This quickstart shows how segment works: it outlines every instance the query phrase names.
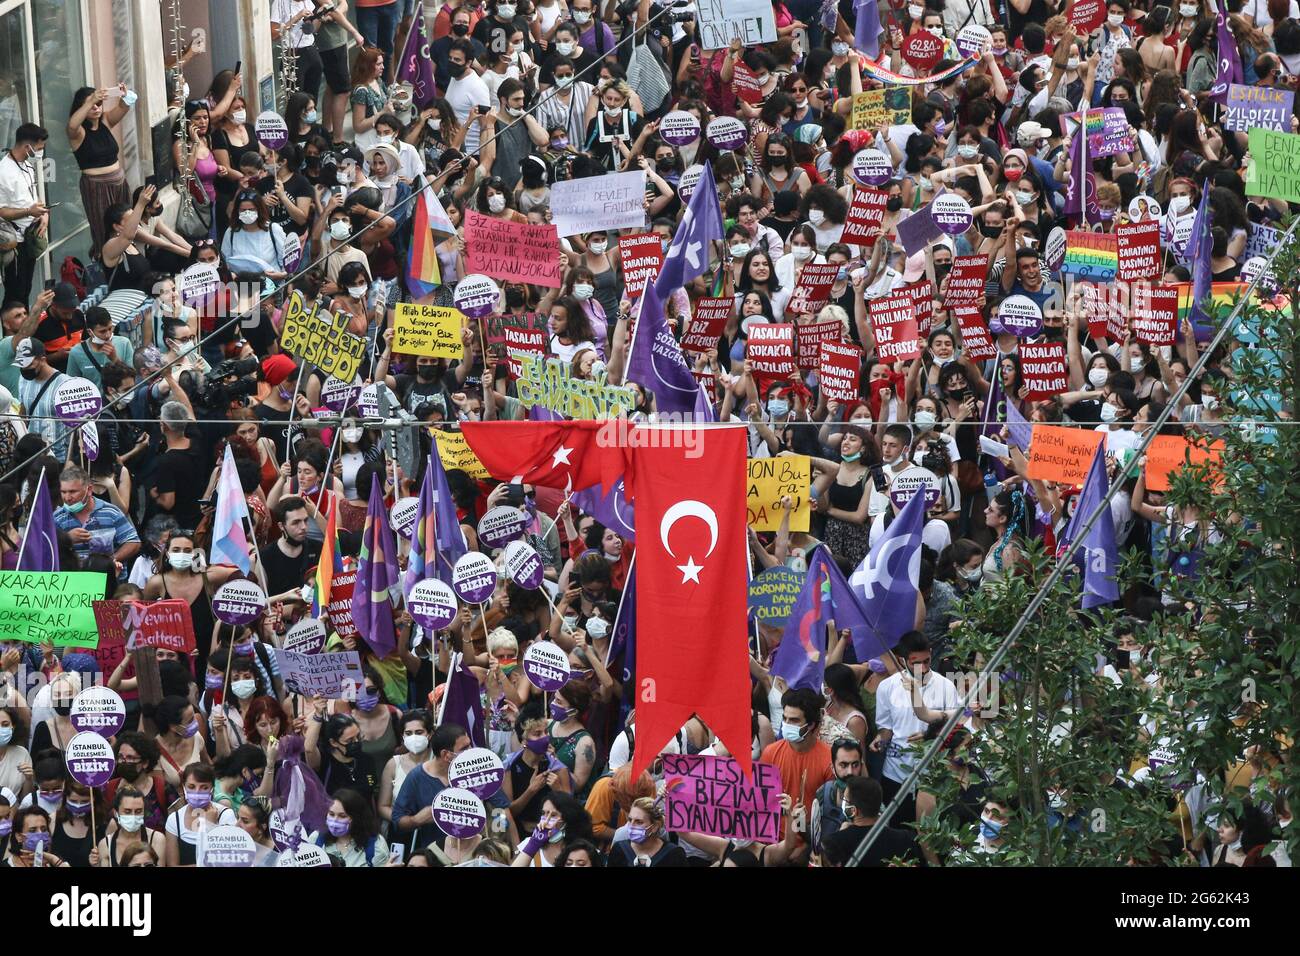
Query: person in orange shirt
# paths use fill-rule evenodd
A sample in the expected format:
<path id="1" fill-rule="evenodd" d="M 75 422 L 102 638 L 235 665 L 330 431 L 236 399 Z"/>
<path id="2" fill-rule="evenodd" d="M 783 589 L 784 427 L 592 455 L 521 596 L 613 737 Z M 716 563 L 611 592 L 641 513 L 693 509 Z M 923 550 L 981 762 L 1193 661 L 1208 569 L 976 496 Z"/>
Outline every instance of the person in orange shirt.
<path id="1" fill-rule="evenodd" d="M 760 755 L 760 761 L 774 765 L 780 774 L 784 793 L 791 795 L 796 804 L 801 802 L 806 811 L 813 806 L 816 792 L 824 783 L 832 779 L 831 748 L 818 738 L 818 728 L 822 715 L 822 697 L 809 688 L 795 688 L 787 691 L 782 697 L 782 739 L 767 746 Z"/>
<path id="2" fill-rule="evenodd" d="M 650 774 L 644 770 L 634 782 L 631 775 L 631 764 L 626 764 L 609 776 L 599 778 L 594 784 L 586 802 L 586 809 L 592 820 L 592 829 L 595 840 L 605 849 L 612 841 L 616 830 L 627 822 L 627 812 L 638 797 L 655 797 L 655 784 Z"/>

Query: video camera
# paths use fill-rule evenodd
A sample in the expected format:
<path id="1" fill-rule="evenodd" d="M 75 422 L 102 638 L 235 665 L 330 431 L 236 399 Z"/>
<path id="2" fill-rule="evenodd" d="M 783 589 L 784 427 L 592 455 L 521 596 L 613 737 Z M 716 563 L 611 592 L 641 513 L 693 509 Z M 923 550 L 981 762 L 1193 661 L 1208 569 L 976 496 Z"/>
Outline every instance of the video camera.
<path id="1" fill-rule="evenodd" d="M 256 359 L 225 359 L 206 374 L 199 397 L 200 403 L 208 408 L 225 410 L 234 405 L 247 405 L 249 397 L 255 395 L 258 387 L 256 376 L 260 366 Z"/>

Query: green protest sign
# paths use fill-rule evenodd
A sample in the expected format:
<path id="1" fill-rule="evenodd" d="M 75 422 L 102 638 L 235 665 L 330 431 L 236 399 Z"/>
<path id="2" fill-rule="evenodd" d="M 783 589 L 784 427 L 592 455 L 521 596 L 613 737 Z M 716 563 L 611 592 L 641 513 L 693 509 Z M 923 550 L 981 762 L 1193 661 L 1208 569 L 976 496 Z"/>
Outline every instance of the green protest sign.
<path id="1" fill-rule="evenodd" d="M 98 639 L 93 603 L 105 597 L 105 575 L 97 572 L 46 572 L 0 571 L 0 638 L 37 643 L 47 639 L 60 646 L 97 647 Z"/>
<path id="2" fill-rule="evenodd" d="M 1269 197 L 1300 203 L 1300 136 L 1252 126 L 1248 134 L 1248 141 L 1251 163 L 1245 183 L 1245 190 L 1248 196 Z"/>

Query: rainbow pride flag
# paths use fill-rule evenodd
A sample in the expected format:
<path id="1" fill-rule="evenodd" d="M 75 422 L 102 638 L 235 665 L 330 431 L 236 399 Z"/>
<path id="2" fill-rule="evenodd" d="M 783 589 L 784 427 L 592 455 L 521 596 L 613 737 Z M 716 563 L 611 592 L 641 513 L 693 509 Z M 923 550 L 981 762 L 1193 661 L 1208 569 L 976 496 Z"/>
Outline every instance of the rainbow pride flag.
<path id="1" fill-rule="evenodd" d="M 907 76 L 892 71 L 870 60 L 863 61 L 862 71 L 872 78 L 886 84 L 911 86 L 942 82 L 974 66 L 980 59 L 976 56 L 961 61 L 938 73 L 923 77 Z"/>
<path id="2" fill-rule="evenodd" d="M 1239 297 L 1244 293 L 1248 286 L 1245 282 L 1226 281 L 1224 282 L 1212 282 L 1210 286 L 1209 300 L 1205 305 L 1204 313 L 1215 322 L 1215 326 L 1196 324 L 1194 330 L 1197 341 L 1205 341 L 1212 338 L 1218 324 L 1227 319 Z M 1193 287 L 1191 282 L 1173 284 L 1178 288 L 1178 321 L 1180 329 L 1183 321 L 1191 319 L 1193 300 Z M 1258 302 L 1258 292 L 1254 298 Z"/>
<path id="3" fill-rule="evenodd" d="M 1078 279 L 1096 282 L 1109 282 L 1115 279 L 1118 263 L 1117 238 L 1113 233 L 1096 233 L 1079 229 L 1066 232 L 1067 246 L 1065 257 L 1060 271 L 1064 274 L 1075 275 Z"/>
<path id="4" fill-rule="evenodd" d="M 337 502 L 332 498 L 327 521 L 326 531 L 316 570 L 315 593 L 312 608 L 312 616 L 319 618 L 329 604 L 333 578 L 345 570 L 338 545 L 337 516 Z"/>
<path id="5" fill-rule="evenodd" d="M 416 203 L 407 274 L 407 286 L 412 296 L 417 299 L 427 297 L 442 282 L 436 251 L 439 235 L 452 235 L 456 232 L 432 188 L 425 186 L 420 199 Z"/>

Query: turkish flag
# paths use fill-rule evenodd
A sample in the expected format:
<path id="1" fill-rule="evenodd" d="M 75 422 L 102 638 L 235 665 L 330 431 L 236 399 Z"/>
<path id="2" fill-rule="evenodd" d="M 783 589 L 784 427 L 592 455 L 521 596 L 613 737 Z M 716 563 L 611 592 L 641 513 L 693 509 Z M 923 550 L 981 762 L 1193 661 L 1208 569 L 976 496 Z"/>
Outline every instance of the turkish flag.
<path id="1" fill-rule="evenodd" d="M 655 442 L 638 442 L 632 453 L 635 482 L 637 652 L 635 686 L 624 690 L 634 695 L 637 737 L 633 770 L 634 777 L 649 765 L 667 742 L 694 713 L 720 737 L 748 775 L 751 771 L 750 697 L 747 616 L 746 442 L 742 427 L 643 428 L 655 432 Z"/>
<path id="2" fill-rule="evenodd" d="M 495 422 L 463 422 L 460 426 L 468 444 L 490 474 L 500 480 L 578 491 L 600 483 L 605 494 L 627 470 L 627 451 L 616 440 L 602 440 L 601 429 L 608 427 L 606 422 L 588 421 L 543 421 Z"/>

